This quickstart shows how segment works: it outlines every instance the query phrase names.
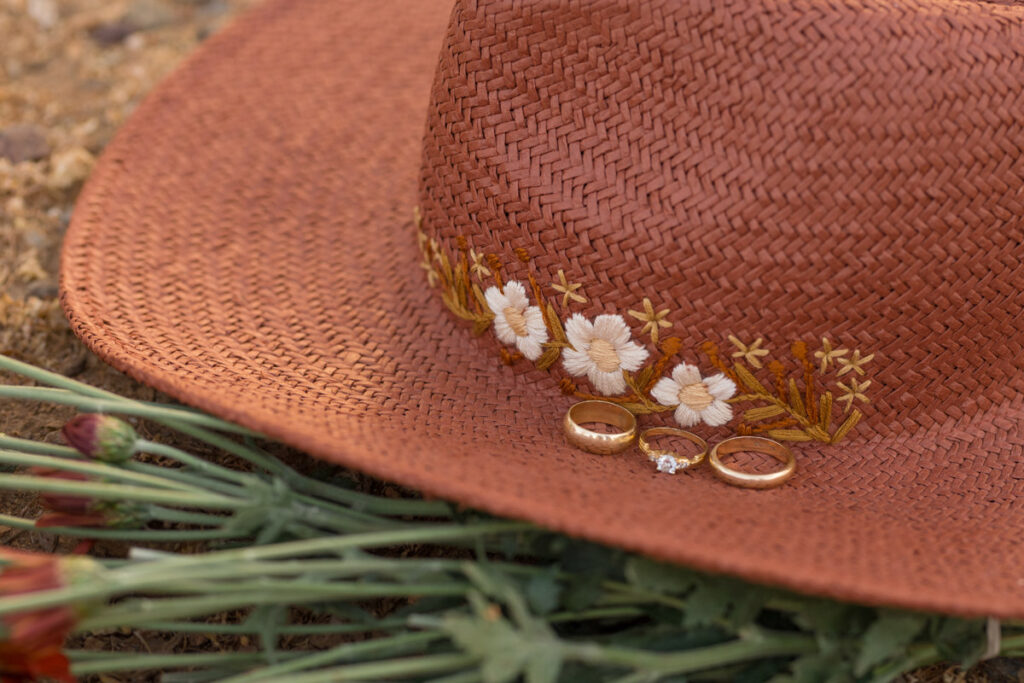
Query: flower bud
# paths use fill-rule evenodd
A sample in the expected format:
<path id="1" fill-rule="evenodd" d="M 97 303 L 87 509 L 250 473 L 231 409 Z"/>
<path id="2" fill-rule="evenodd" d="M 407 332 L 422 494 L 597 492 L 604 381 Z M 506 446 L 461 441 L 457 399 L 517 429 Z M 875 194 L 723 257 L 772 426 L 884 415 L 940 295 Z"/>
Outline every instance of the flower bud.
<path id="1" fill-rule="evenodd" d="M 98 500 L 85 495 L 57 492 L 40 492 L 38 498 L 41 505 L 47 512 L 36 521 L 36 527 L 139 528 L 144 522 L 143 508 L 139 505 L 131 502 Z M 86 475 L 76 472 L 40 467 L 33 467 L 28 470 L 32 475 L 53 479 L 84 482 L 92 480 Z"/>
<path id="2" fill-rule="evenodd" d="M 0 679 L 17 681 L 52 680 L 64 683 L 74 683 L 75 679 L 70 670 L 70 663 L 62 651 L 65 641 L 80 619 L 89 614 L 94 605 L 79 603 L 32 609 L 0 616 Z M 61 556 L 22 552 L 0 547 L 0 598 L 58 589 L 77 583 L 89 583 L 102 574 L 103 568 L 91 558 Z"/>
<path id="3" fill-rule="evenodd" d="M 86 456 L 109 463 L 123 463 L 132 457 L 138 437 L 133 428 L 127 423 L 115 417 L 91 413 L 76 416 L 64 425 L 62 435 L 68 444 Z"/>

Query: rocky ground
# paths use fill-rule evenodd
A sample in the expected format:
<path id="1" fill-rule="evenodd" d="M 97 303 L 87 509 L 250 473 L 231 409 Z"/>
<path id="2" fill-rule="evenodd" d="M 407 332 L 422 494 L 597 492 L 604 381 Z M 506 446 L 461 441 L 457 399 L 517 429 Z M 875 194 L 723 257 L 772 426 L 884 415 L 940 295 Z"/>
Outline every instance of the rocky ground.
<path id="1" fill-rule="evenodd" d="M 77 194 L 106 143 L 154 84 L 200 43 L 255 0 L 0 0 L 0 351 L 126 395 L 155 399 L 156 393 L 105 367 L 81 345 L 67 327 L 57 300 L 59 247 Z M 91 636 L 75 645 L 99 649 L 161 652 L 220 651 L 239 646 L 197 634 L 158 638 L 136 632 L 116 631 Z M 54 440 L 71 411 L 22 403 L 0 402 L 0 431 L 21 437 Z M 1006 662 L 967 677 L 953 668 L 937 667 L 906 677 L 906 682 L 1024 681 L 1016 665 Z M 53 551 L 53 541 L 0 527 L 0 543 Z M 0 491 L 0 511 L 30 517 L 36 514 L 33 498 Z M 104 683 L 153 679 L 127 675 L 100 677 Z"/>

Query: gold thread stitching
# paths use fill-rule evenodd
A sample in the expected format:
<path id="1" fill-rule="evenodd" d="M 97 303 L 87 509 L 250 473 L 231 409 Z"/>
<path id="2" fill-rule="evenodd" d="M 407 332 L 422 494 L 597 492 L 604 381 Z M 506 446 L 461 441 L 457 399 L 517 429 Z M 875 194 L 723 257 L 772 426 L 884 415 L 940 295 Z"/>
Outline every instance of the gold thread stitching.
<path id="1" fill-rule="evenodd" d="M 663 319 L 671 312 L 668 308 L 655 312 L 652 304 L 649 298 L 644 297 L 642 304 L 645 311 L 627 310 L 628 314 L 638 320 L 645 323 L 640 333 L 641 335 L 645 333 L 650 332 L 652 342 L 657 343 L 659 335 L 659 329 L 663 327 L 666 328 L 672 326 L 672 322 Z"/>
<path id="2" fill-rule="evenodd" d="M 554 290 L 563 294 L 562 307 L 567 309 L 569 300 L 579 303 L 585 303 L 588 299 L 580 293 L 575 293 L 583 286 L 579 283 L 572 283 L 568 282 L 563 270 L 559 269 L 557 274 L 559 281 L 551 285 Z"/>
<path id="3" fill-rule="evenodd" d="M 873 353 L 863 357 L 857 348 L 848 359 L 849 349 L 834 347 L 828 338 L 822 338 L 822 347 L 812 355 L 819 363 L 813 362 L 806 344 L 798 340 L 789 347 L 798 368 L 797 377 L 789 377 L 784 362 L 767 358 L 771 353 L 760 336 L 748 345 L 731 334 L 727 338 L 736 348 L 731 365 L 724 361 L 716 344 L 709 340 L 699 345 L 710 364 L 747 392 L 729 399 L 730 404 L 745 402 L 758 404 L 744 411 L 735 431 L 740 434 L 763 434 L 779 440 L 838 443 L 852 431 L 864 415 L 854 406 L 855 402 L 871 403 L 866 393 L 872 382 L 869 378 L 860 383 L 856 376 L 867 376 L 864 366 L 875 358 Z M 500 291 L 505 291 L 500 272 L 503 266 L 497 254 L 477 253 L 462 236 L 456 239 L 460 254 L 454 266 L 436 241 L 422 232 L 422 217 L 417 209 L 414 214 L 423 267 L 430 286 L 441 285 L 443 302 L 456 316 L 473 323 L 473 333 L 479 335 L 493 325 L 494 315 L 487 305 L 483 289 L 470 279 L 471 273 L 481 280 L 492 275 Z M 674 410 L 653 400 L 649 392 L 664 375 L 669 361 L 681 351 L 684 342 L 678 337 L 668 337 L 658 344 L 658 331 L 673 324 L 664 319 L 671 311 L 667 308 L 656 312 L 648 296 L 643 298 L 643 311 L 628 310 L 628 314 L 644 324 L 639 334 L 649 333 L 660 354 L 634 373 L 622 372 L 629 393 L 622 396 L 603 396 L 582 392 L 570 378 L 560 379 L 560 391 L 584 399 L 599 399 L 618 403 L 639 415 Z M 533 363 L 545 371 L 560 357 L 563 348 L 572 348 L 553 305 L 545 299 L 532 273 L 526 274 L 549 334 L 544 353 Z M 551 287 L 562 296 L 562 307 L 568 307 L 569 301 L 584 303 L 588 299 L 580 293 L 581 283 L 570 283 L 561 269 Z M 843 392 L 837 396 L 822 385 L 831 363 L 835 368 L 835 385 Z M 832 432 L 832 415 L 836 402 L 845 403 L 845 420 Z M 773 380 L 773 393 L 750 370 L 766 367 Z M 501 362 L 510 365 L 524 358 L 521 353 L 501 348 Z M 513 250 L 519 261 L 529 264 L 529 254 L 521 248 Z M 590 348 L 596 362 L 601 363 L 603 350 Z M 836 378 L 852 372 L 848 385 Z"/>

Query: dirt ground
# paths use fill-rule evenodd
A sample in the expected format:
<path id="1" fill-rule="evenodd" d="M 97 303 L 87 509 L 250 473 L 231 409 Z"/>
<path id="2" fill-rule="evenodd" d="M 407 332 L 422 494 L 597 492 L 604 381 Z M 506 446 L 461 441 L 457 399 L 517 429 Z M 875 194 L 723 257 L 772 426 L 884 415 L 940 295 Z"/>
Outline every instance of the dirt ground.
<path id="1" fill-rule="evenodd" d="M 76 197 L 99 153 L 146 93 L 189 52 L 256 0 L 0 0 L 0 352 L 126 395 L 153 400 L 157 393 L 112 371 L 90 354 L 68 329 L 57 300 L 59 247 Z M 75 647 L 146 652 L 222 651 L 246 644 L 220 641 L 198 634 L 163 636 L 116 630 L 81 639 Z M 59 441 L 59 429 L 72 410 L 3 400 L 0 404 L 0 431 L 14 436 Z M 948 667 L 934 667 L 906 677 L 908 682 L 1024 681 L 1017 665 L 1007 662 L 967 677 Z M 37 513 L 32 496 L 0 491 L 0 512 L 31 517 Z M 0 527 L 0 543 L 54 551 L 53 540 Z M 101 676 L 102 682 L 153 680 L 153 676 Z"/>

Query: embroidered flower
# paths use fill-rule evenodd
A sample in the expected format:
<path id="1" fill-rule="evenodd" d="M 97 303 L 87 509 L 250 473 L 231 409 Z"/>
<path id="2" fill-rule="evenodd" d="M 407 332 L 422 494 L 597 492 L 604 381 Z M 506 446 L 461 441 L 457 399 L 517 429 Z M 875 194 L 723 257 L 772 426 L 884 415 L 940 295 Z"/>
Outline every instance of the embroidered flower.
<path id="1" fill-rule="evenodd" d="M 491 272 L 484 263 L 486 256 L 482 253 L 477 253 L 474 249 L 470 249 L 469 255 L 472 262 L 470 268 L 477 277 L 482 281 L 491 275 Z"/>
<path id="2" fill-rule="evenodd" d="M 849 412 L 853 406 L 856 399 L 865 403 L 870 403 L 870 400 L 866 394 L 866 391 L 872 383 L 870 380 L 863 383 L 858 383 L 856 377 L 851 377 L 849 386 L 841 382 L 837 382 L 838 387 L 844 391 L 843 395 L 839 396 L 837 400 L 841 402 L 845 401 L 847 404 L 845 411 Z"/>
<path id="3" fill-rule="evenodd" d="M 598 392 L 605 395 L 615 395 L 623 393 L 627 387 L 623 371 L 633 372 L 641 368 L 648 357 L 648 351 L 631 339 L 629 329 L 622 315 L 600 314 L 592 322 L 580 314 L 574 314 L 565 324 L 566 337 L 573 348 L 563 349 L 563 365 L 572 376 L 586 375 L 591 383 Z"/>
<path id="4" fill-rule="evenodd" d="M 681 363 L 673 370 L 671 378 L 664 377 L 659 380 L 651 391 L 651 396 L 663 406 L 677 406 L 674 414 L 677 422 L 683 427 L 691 427 L 702 421 L 710 426 L 720 426 L 732 419 L 733 413 L 732 408 L 726 401 L 736 393 L 736 384 L 722 373 L 702 379 L 699 369 L 693 365 Z"/>
<path id="5" fill-rule="evenodd" d="M 575 302 L 584 303 L 587 301 L 586 297 L 577 292 L 583 285 L 579 283 L 570 283 L 567 279 L 562 268 L 557 273 L 559 281 L 551 285 L 554 290 L 563 294 L 563 307 L 568 307 L 568 303 L 570 299 Z"/>
<path id="6" fill-rule="evenodd" d="M 672 327 L 672 322 L 663 319 L 671 312 L 667 308 L 656 312 L 649 298 L 644 297 L 643 302 L 644 311 L 629 310 L 628 314 L 645 324 L 641 331 L 641 335 L 650 331 L 652 342 L 656 344 L 659 340 L 659 329 L 662 328 Z"/>
<path id="7" fill-rule="evenodd" d="M 762 365 L 760 358 L 768 355 L 770 351 L 761 347 L 763 339 L 759 337 L 752 343 L 748 345 L 743 343 L 733 335 L 729 335 L 727 339 L 739 350 L 731 355 L 735 358 L 740 358 L 747 361 L 752 367 L 760 369 Z"/>
<path id="8" fill-rule="evenodd" d="M 838 363 L 843 367 L 838 371 L 837 376 L 842 376 L 852 370 L 857 374 L 862 376 L 866 374 L 863 365 L 869 362 L 874 358 L 874 353 L 862 358 L 859 350 L 855 350 L 851 359 L 842 358 L 838 359 Z"/>
<path id="9" fill-rule="evenodd" d="M 826 373 L 830 362 L 837 361 L 847 354 L 849 350 L 842 348 L 833 348 L 829 339 L 822 337 L 822 349 L 814 353 L 814 357 L 821 361 L 820 370 L 821 374 Z"/>
<path id="10" fill-rule="evenodd" d="M 542 344 L 548 341 L 548 333 L 541 310 L 538 306 L 530 306 L 524 286 L 516 281 L 510 281 L 504 284 L 504 292 L 493 286 L 486 290 L 485 297 L 488 305 L 494 314 L 494 324 L 495 334 L 502 343 L 514 345 L 525 358 L 535 361 L 543 353 Z"/>

